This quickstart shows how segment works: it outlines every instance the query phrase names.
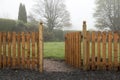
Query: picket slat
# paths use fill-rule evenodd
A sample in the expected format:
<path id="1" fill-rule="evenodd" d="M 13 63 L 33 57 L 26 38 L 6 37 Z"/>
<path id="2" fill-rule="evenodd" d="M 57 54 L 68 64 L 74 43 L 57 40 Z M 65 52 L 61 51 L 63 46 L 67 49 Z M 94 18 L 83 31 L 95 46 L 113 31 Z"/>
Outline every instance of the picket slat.
<path id="1" fill-rule="evenodd" d="M 78 32 L 78 62 L 79 66 L 77 67 L 81 68 L 81 61 L 82 63 L 81 58 L 81 40 L 82 42 L 81 38 L 81 34 L 82 33 Z"/>
<path id="2" fill-rule="evenodd" d="M 86 53 L 87 52 L 86 58 L 87 60 L 86 59 L 86 64 L 88 71 L 90 68 L 90 33 L 88 32 L 86 33 L 87 39 L 86 46 L 87 44 L 86 49 L 87 47 L 86 51 L 87 49 Z"/>
<path id="3" fill-rule="evenodd" d="M 95 36 L 95 32 L 92 32 L 92 70 L 95 70 L 95 41 L 96 37 Z"/>
<path id="4" fill-rule="evenodd" d="M 69 46 L 68 50 L 68 54 L 69 58 L 68 57 L 69 61 L 69 65 L 70 63 L 72 65 L 71 61 L 72 63 L 71 58 L 71 37 L 69 32 L 68 37 L 68 46 Z"/>
<path id="5" fill-rule="evenodd" d="M 75 59 L 76 64 L 76 68 L 79 68 L 79 55 L 78 51 L 79 53 L 78 49 L 79 50 L 78 46 L 79 48 L 78 43 L 79 43 L 78 38 L 78 32 L 74 33 L 76 34 L 75 37 L 75 45 L 76 53 L 75 51 L 76 57 L 76 61 Z"/>
<path id="6" fill-rule="evenodd" d="M 118 57 L 119 59 L 118 54 L 118 38 L 119 38 L 117 33 L 115 31 L 114 36 L 114 69 L 117 70 L 118 64 Z"/>
<path id="7" fill-rule="evenodd" d="M 26 34 L 27 44 L 27 67 L 30 68 L 30 33 L 28 33 Z"/>
<path id="8" fill-rule="evenodd" d="M 39 64 L 38 66 L 39 60 L 39 35 L 38 37 L 39 33 L 37 31 L 36 33 L 36 40 L 37 48 L 36 46 L 37 50 L 36 49 L 37 53 L 36 51 L 37 55 L 37 67 L 39 70 Z"/>
<path id="9" fill-rule="evenodd" d="M 108 35 L 108 64 L 109 66 L 108 65 L 110 71 L 112 68 L 112 41 L 113 35 L 112 37 L 112 32 L 109 32 Z"/>
<path id="10" fill-rule="evenodd" d="M 2 68 L 2 32 L 0 32 L 0 68 Z"/>
<path id="11" fill-rule="evenodd" d="M 72 50 L 72 54 L 71 52 L 72 56 L 72 64 L 74 67 L 74 33 L 70 34 L 73 36 L 71 36 L 72 44 L 72 49 L 71 47 Z"/>
<path id="12" fill-rule="evenodd" d="M 17 37 L 17 54 L 18 52 L 17 57 L 17 63 L 18 67 L 22 67 L 20 66 L 21 64 L 21 58 L 22 60 L 21 53 L 21 42 L 20 44 L 21 40 L 21 34 L 22 33 L 18 32 Z"/>
<path id="13" fill-rule="evenodd" d="M 22 68 L 25 68 L 25 35 L 23 31 L 22 33 L 22 59 L 21 57 L 22 61 Z"/>
<path id="14" fill-rule="evenodd" d="M 70 50 L 70 61 L 71 65 L 73 65 L 72 56 L 72 35 L 70 33 L 69 37 L 70 35 L 70 45 L 71 43 Z"/>
<path id="15" fill-rule="evenodd" d="M 12 54 L 12 60 L 13 58 L 12 63 L 12 67 L 15 68 L 16 66 L 16 32 L 13 32 L 12 35 L 12 51 L 13 49 Z"/>
<path id="16" fill-rule="evenodd" d="M 36 68 L 35 67 L 35 32 L 32 32 L 32 37 L 31 35 L 32 39 L 32 69 Z"/>
<path id="17" fill-rule="evenodd" d="M 68 60 L 67 55 L 68 55 L 67 51 L 67 47 L 68 43 L 67 44 L 68 40 L 67 42 L 68 37 L 67 39 L 67 33 L 65 36 L 65 54 L 66 52 L 65 56 L 65 60 L 67 64 L 68 62 Z"/>
<path id="18" fill-rule="evenodd" d="M 8 43 L 8 58 L 7 63 L 9 68 L 11 65 L 11 34 L 12 33 L 8 32 L 8 37 L 7 35 Z"/>
<path id="19" fill-rule="evenodd" d="M 106 40 L 107 36 L 106 38 L 106 32 L 103 32 L 102 35 L 102 62 L 103 60 L 102 65 L 104 70 L 106 70 L 107 61 L 106 60 Z"/>
<path id="20" fill-rule="evenodd" d="M 97 60 L 97 64 L 95 65 L 97 65 L 97 69 L 100 69 L 101 64 L 100 66 L 101 53 L 101 32 L 98 32 L 98 33 L 97 37 L 98 35 L 97 40 L 97 58 L 96 56 Z"/>
<path id="21" fill-rule="evenodd" d="M 7 64 L 7 60 L 6 49 L 6 32 L 4 32 L 3 35 L 3 68 L 5 68 Z"/>
<path id="22" fill-rule="evenodd" d="M 75 47 L 76 42 L 75 37 L 76 39 L 76 33 L 74 31 L 73 36 L 73 53 L 74 56 L 75 55 L 74 57 L 73 55 L 73 59 L 73 66 L 74 64 L 76 68 L 77 66 L 76 65 L 76 61 L 77 57 L 76 59 L 76 46 Z"/>

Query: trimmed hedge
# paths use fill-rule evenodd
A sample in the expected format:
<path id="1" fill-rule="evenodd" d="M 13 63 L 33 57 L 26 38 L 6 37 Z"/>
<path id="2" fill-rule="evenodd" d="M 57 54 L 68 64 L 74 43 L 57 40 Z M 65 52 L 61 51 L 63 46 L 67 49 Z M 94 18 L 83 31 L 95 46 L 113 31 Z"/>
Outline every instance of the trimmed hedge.
<path id="1" fill-rule="evenodd" d="M 8 19 L 4 19 L 0 18 L 0 31 L 3 31 L 1 32 L 6 31 L 13 31 L 16 26 L 16 21 L 14 20 Z"/>
<path id="2" fill-rule="evenodd" d="M 11 32 L 15 31 L 13 32 L 20 32 L 25 31 L 23 32 L 28 31 L 29 32 L 34 31 L 38 31 L 38 24 L 26 23 L 22 22 L 24 21 L 16 20 L 6 19 L 0 18 L 0 32 L 9 32 L 7 31 Z"/>

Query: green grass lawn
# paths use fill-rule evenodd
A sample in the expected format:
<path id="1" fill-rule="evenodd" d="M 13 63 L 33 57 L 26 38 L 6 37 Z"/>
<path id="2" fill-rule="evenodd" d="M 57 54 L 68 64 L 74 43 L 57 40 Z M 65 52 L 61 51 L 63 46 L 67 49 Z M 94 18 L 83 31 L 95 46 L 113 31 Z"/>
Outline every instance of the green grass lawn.
<path id="1" fill-rule="evenodd" d="M 64 48 L 65 50 L 64 45 L 65 45 L 64 42 L 45 42 L 44 45 L 44 57 L 47 58 L 61 59 L 64 59 L 64 50 L 65 52 Z"/>

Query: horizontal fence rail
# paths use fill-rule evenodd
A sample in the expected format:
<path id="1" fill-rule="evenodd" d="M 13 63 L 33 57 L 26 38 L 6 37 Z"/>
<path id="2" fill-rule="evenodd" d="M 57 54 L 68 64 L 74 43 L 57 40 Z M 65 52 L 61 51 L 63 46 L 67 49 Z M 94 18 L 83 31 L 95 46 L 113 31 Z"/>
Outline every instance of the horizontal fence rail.
<path id="1" fill-rule="evenodd" d="M 43 65 L 41 64 L 43 64 L 42 59 L 43 55 L 41 54 L 43 54 L 42 50 L 43 46 L 42 37 L 42 25 L 41 23 L 39 30 L 39 32 L 25 32 L 27 33 L 23 32 L 17 32 L 19 33 L 13 32 L 0 32 L 0 68 L 7 68 L 20 69 L 18 68 L 27 69 L 32 69 L 39 70 L 41 73 L 43 69 L 42 70 Z"/>
<path id="2" fill-rule="evenodd" d="M 84 32 L 75 32 L 67 33 L 65 36 L 65 55 L 66 63 L 67 63 L 77 68 L 88 70 L 118 70 L 120 67 L 120 34 L 116 32 L 110 32 L 112 31 L 107 32 L 103 32 L 97 31 L 98 32 L 93 31 L 91 32 L 84 30 L 82 31 Z M 86 23 L 85 24 L 84 22 L 83 27 L 86 27 Z M 85 29 L 87 28 L 82 28 Z"/>

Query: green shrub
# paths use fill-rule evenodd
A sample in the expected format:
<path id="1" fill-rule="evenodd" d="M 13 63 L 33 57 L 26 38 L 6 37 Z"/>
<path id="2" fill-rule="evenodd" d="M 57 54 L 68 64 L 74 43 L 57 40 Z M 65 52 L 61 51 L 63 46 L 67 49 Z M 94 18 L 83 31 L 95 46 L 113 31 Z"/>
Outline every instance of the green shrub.
<path id="1" fill-rule="evenodd" d="M 23 32 L 27 31 L 27 24 L 22 21 L 18 20 L 17 22 L 16 20 L 16 25 L 14 29 L 15 32 L 20 32 L 25 31 Z"/>
<path id="2" fill-rule="evenodd" d="M 39 28 L 38 24 L 36 23 L 37 24 L 29 22 L 25 25 L 27 26 L 27 31 L 30 32 L 38 32 Z"/>
<path id="3" fill-rule="evenodd" d="M 54 35 L 54 41 L 61 42 L 59 41 L 64 41 L 64 34 L 63 30 L 56 29 L 53 31 Z"/>
<path id="4" fill-rule="evenodd" d="M 44 40 L 46 42 L 52 42 L 56 41 L 57 42 L 64 41 L 64 32 L 63 31 L 58 29 L 54 29 L 53 31 L 49 31 L 48 28 L 44 27 L 44 34 L 43 32 L 44 36 L 43 34 Z"/>

